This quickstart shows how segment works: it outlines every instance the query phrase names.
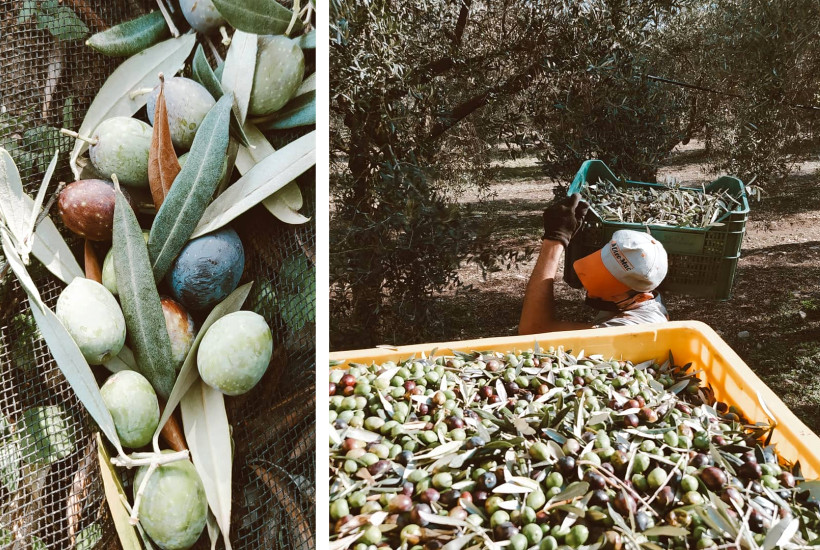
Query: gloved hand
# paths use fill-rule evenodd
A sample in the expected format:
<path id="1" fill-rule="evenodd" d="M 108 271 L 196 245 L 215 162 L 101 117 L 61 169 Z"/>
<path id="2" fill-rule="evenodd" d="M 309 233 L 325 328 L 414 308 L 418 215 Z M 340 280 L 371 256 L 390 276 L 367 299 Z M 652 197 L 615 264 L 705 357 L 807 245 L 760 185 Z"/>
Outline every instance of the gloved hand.
<path id="1" fill-rule="evenodd" d="M 545 231 L 542 239 L 546 239 L 558 241 L 567 247 L 571 239 L 579 231 L 589 207 L 587 203 L 582 201 L 580 194 L 576 193 L 552 205 L 546 209 L 543 214 L 544 226 Z"/>

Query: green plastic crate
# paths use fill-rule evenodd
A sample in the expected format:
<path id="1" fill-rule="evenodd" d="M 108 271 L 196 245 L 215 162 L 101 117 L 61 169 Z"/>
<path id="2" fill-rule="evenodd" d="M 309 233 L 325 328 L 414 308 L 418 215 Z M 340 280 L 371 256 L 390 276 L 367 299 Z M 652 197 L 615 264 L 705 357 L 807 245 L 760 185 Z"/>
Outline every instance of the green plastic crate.
<path id="1" fill-rule="evenodd" d="M 730 298 L 749 210 L 748 200 L 743 182 L 735 177 L 723 176 L 705 186 L 706 191 L 727 190 L 741 205 L 718 219 L 722 226 L 705 228 L 687 228 L 605 221 L 591 207 L 583 228 L 570 244 L 565 253 L 565 281 L 574 288 L 583 287 L 572 265 L 575 261 L 601 248 L 611 237 L 615 231 L 625 229 L 649 232 L 664 245 L 669 257 L 669 267 L 667 276 L 659 289 L 668 292 L 724 300 Z M 622 182 L 601 160 L 587 160 L 580 168 L 568 190 L 568 194 L 580 192 L 587 183 L 595 183 L 600 179 L 608 180 L 620 187 L 647 187 L 664 188 L 661 184 L 646 183 L 626 180 Z M 690 188 L 701 192 L 701 188 Z"/>

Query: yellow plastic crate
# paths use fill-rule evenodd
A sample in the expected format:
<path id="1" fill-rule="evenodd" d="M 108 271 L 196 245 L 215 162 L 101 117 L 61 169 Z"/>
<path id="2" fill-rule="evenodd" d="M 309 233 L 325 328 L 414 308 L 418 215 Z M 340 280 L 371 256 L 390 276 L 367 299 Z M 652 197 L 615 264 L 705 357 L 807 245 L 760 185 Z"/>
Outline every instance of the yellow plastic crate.
<path id="1" fill-rule="evenodd" d="M 789 410 L 779 397 L 762 382 L 733 350 L 706 324 L 694 321 L 678 321 L 669 323 L 550 333 L 536 335 L 492 338 L 454 342 L 421 344 L 388 349 L 380 348 L 330 353 L 330 360 L 367 364 L 392 360 L 402 360 L 438 349 L 437 355 L 446 355 L 456 351 L 506 351 L 532 349 L 536 340 L 542 348 L 559 345 L 576 353 L 583 350 L 585 355 L 601 354 L 609 358 L 628 359 L 636 363 L 651 359 L 664 362 L 671 350 L 677 365 L 690 363 L 703 372 L 700 377 L 712 386 L 717 399 L 736 406 L 752 421 L 766 421 L 771 415 L 777 423 L 772 439 L 782 457 L 791 462 L 799 460 L 805 477 L 811 479 L 820 478 L 820 438 Z"/>

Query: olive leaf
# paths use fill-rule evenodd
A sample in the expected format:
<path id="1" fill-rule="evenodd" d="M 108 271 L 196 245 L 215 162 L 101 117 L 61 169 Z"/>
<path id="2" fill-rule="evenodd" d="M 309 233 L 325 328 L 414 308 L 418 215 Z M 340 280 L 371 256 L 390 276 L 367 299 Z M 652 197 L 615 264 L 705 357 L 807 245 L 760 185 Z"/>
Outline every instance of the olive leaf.
<path id="1" fill-rule="evenodd" d="M 4 149 L 0 147 L 0 221 L 4 220 L 16 241 L 22 242 L 24 235 L 24 228 L 25 220 L 23 202 L 24 190 L 19 172 L 10 154 Z"/>
<path id="2" fill-rule="evenodd" d="M 86 40 L 86 45 L 105 55 L 127 57 L 134 55 L 162 39 L 170 36 L 170 31 L 161 11 L 155 11 L 124 22 L 93 35 Z"/>
<path id="3" fill-rule="evenodd" d="M 174 180 L 181 169 L 172 141 L 164 92 L 164 77 L 161 76 L 160 90 L 156 101 L 151 145 L 149 151 L 148 170 L 149 184 L 155 208 L 159 209 L 168 193 Z"/>
<path id="4" fill-rule="evenodd" d="M 143 234 L 135 214 L 117 185 L 113 229 L 113 245 L 114 265 L 119 296 L 138 370 L 151 384 L 159 396 L 166 400 L 173 387 L 176 373 L 171 358 L 171 345 Z"/>
<path id="5" fill-rule="evenodd" d="M 230 46 L 225 59 L 221 83 L 222 89 L 226 92 L 233 92 L 234 102 L 233 108 L 241 126 L 244 122 L 247 116 L 257 59 L 258 37 L 254 34 L 250 34 L 236 29 L 232 38 Z"/>
<path id="6" fill-rule="evenodd" d="M 123 550 L 142 550 L 134 527 L 130 522 L 130 514 L 123 503 L 123 499 L 127 499 L 116 468 L 111 463 L 111 458 L 106 447 L 98 432 L 96 438 L 99 468 L 101 473 L 106 500 L 110 511 L 119 540 Z"/>
<path id="7" fill-rule="evenodd" d="M 91 550 L 97 547 L 97 545 L 102 539 L 103 534 L 101 525 L 98 523 L 93 523 L 81 530 L 78 534 L 74 550 Z"/>
<path id="8" fill-rule="evenodd" d="M 274 113 L 263 118 L 254 119 L 254 121 L 262 130 L 277 130 L 295 128 L 301 126 L 314 125 L 316 122 L 316 92 L 314 90 L 294 97 L 285 107 Z"/>
<path id="9" fill-rule="evenodd" d="M 27 294 L 34 319 L 59 368 L 79 399 L 118 451 L 123 453 L 116 431 L 113 420 L 103 401 L 93 373 L 77 345 L 56 316 L 42 301 L 38 291 L 16 252 L 11 246 L 6 230 L 0 226 L 0 233 L 4 254 L 11 267 Z"/>
<path id="10" fill-rule="evenodd" d="M 303 206 L 303 200 L 301 192 L 296 182 L 292 181 L 264 200 L 263 204 L 268 211 L 282 222 L 290 224 L 302 224 L 310 220 L 297 211 Z M 275 152 L 274 148 L 257 127 L 250 122 L 246 122 L 244 126 L 245 132 L 253 148 L 239 147 L 236 159 L 236 167 L 243 176 L 259 162 Z"/>
<path id="11" fill-rule="evenodd" d="M 208 504 L 216 519 L 226 547 L 230 548 L 231 479 L 233 458 L 229 424 L 224 402 L 224 394 L 198 379 L 184 395 L 180 402 L 184 431 L 194 465 L 202 480 Z"/>
<path id="12" fill-rule="evenodd" d="M 29 408 L 25 410 L 17 424 L 15 432 L 19 439 L 20 449 L 25 462 L 40 465 L 52 464 L 70 455 L 75 449 L 73 434 L 69 429 L 69 425 L 63 408 L 54 405 Z"/>
<path id="13" fill-rule="evenodd" d="M 800 520 L 792 516 L 788 516 L 782 519 L 767 532 L 762 546 L 763 550 L 772 550 L 783 546 L 783 544 L 789 542 L 796 533 L 800 527 Z"/>
<path id="14" fill-rule="evenodd" d="M 158 438 L 162 428 L 170 417 L 183 397 L 198 378 L 196 359 L 199 344 L 210 326 L 223 316 L 240 310 L 250 292 L 253 283 L 251 282 L 243 285 L 235 290 L 226 298 L 214 307 L 200 328 L 180 370 L 173 388 L 167 401 L 153 438 L 153 446 L 158 449 Z"/>
<path id="15" fill-rule="evenodd" d="M 317 548 L 313 530 L 310 522 L 303 512 L 298 500 L 293 496 L 295 483 L 285 471 L 272 463 L 268 468 L 257 465 L 250 465 L 254 472 L 270 491 L 271 495 L 278 503 L 278 509 L 283 511 L 287 530 L 293 538 L 294 546 L 300 548 Z M 374 513 L 369 519 L 377 524 Z"/>
<path id="16" fill-rule="evenodd" d="M 223 94 L 223 90 L 220 81 L 214 73 L 204 53 L 203 47 L 200 43 L 196 48 L 192 64 L 192 78 L 199 83 L 217 100 L 221 98 Z"/>
<path id="17" fill-rule="evenodd" d="M 233 96 L 229 93 L 222 97 L 204 118 L 195 136 L 188 158 L 173 184 L 153 222 L 148 242 L 148 249 L 155 278 L 158 282 L 164 277 L 174 259 L 187 242 L 221 179 L 222 166 L 226 155 L 229 138 L 228 130 Z"/>
<path id="18" fill-rule="evenodd" d="M 287 30 L 295 14 L 274 0 L 213 0 L 213 4 L 229 24 L 235 28 L 246 32 L 260 35 L 273 34 L 282 34 Z M 302 24 L 297 16 L 292 29 L 293 33 L 301 30 Z"/>
<path id="19" fill-rule="evenodd" d="M 299 138 L 267 157 L 257 164 L 209 205 L 191 237 L 196 237 L 220 228 L 268 197 L 314 165 L 316 161 L 315 131 Z"/>
<path id="20" fill-rule="evenodd" d="M 0 482 L 10 494 L 14 494 L 17 490 L 20 478 L 20 465 L 22 458 L 17 439 L 13 434 L 3 438 L 5 441 L 0 444 Z"/>
<path id="21" fill-rule="evenodd" d="M 152 85 L 159 71 L 169 76 L 175 74 L 182 68 L 196 41 L 196 34 L 190 33 L 176 38 L 172 38 L 159 43 L 127 59 L 112 73 L 100 89 L 88 110 L 78 131 L 79 135 L 90 135 L 102 121 L 117 116 L 131 116 L 147 103 L 148 94 L 136 94 L 132 96 L 132 92 Z M 81 171 L 77 161 L 79 157 L 88 147 L 88 143 L 82 140 L 77 140 L 70 156 L 70 165 L 75 177 L 79 180 Z"/>
<path id="22" fill-rule="evenodd" d="M 198 45 L 192 63 L 192 77 L 207 89 L 210 94 L 217 100 L 221 98 L 223 94 L 223 89 L 219 79 L 212 69 L 205 56 L 202 46 Z M 244 146 L 249 147 L 250 143 L 246 135 L 242 124 L 239 123 L 236 112 L 232 109 L 230 126 L 231 136 Z M 220 67 L 225 67 L 223 63 Z"/>

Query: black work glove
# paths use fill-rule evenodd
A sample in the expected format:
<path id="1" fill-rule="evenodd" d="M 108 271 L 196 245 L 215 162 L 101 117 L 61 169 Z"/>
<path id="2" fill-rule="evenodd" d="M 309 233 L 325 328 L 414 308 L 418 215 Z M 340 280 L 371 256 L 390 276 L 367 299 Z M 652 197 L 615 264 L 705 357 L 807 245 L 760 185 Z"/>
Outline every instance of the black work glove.
<path id="1" fill-rule="evenodd" d="M 544 227 L 545 232 L 542 238 L 561 242 L 566 248 L 572 238 L 580 229 L 589 207 L 587 203 L 582 201 L 580 194 L 576 193 L 556 203 L 547 208 L 543 213 Z"/>

